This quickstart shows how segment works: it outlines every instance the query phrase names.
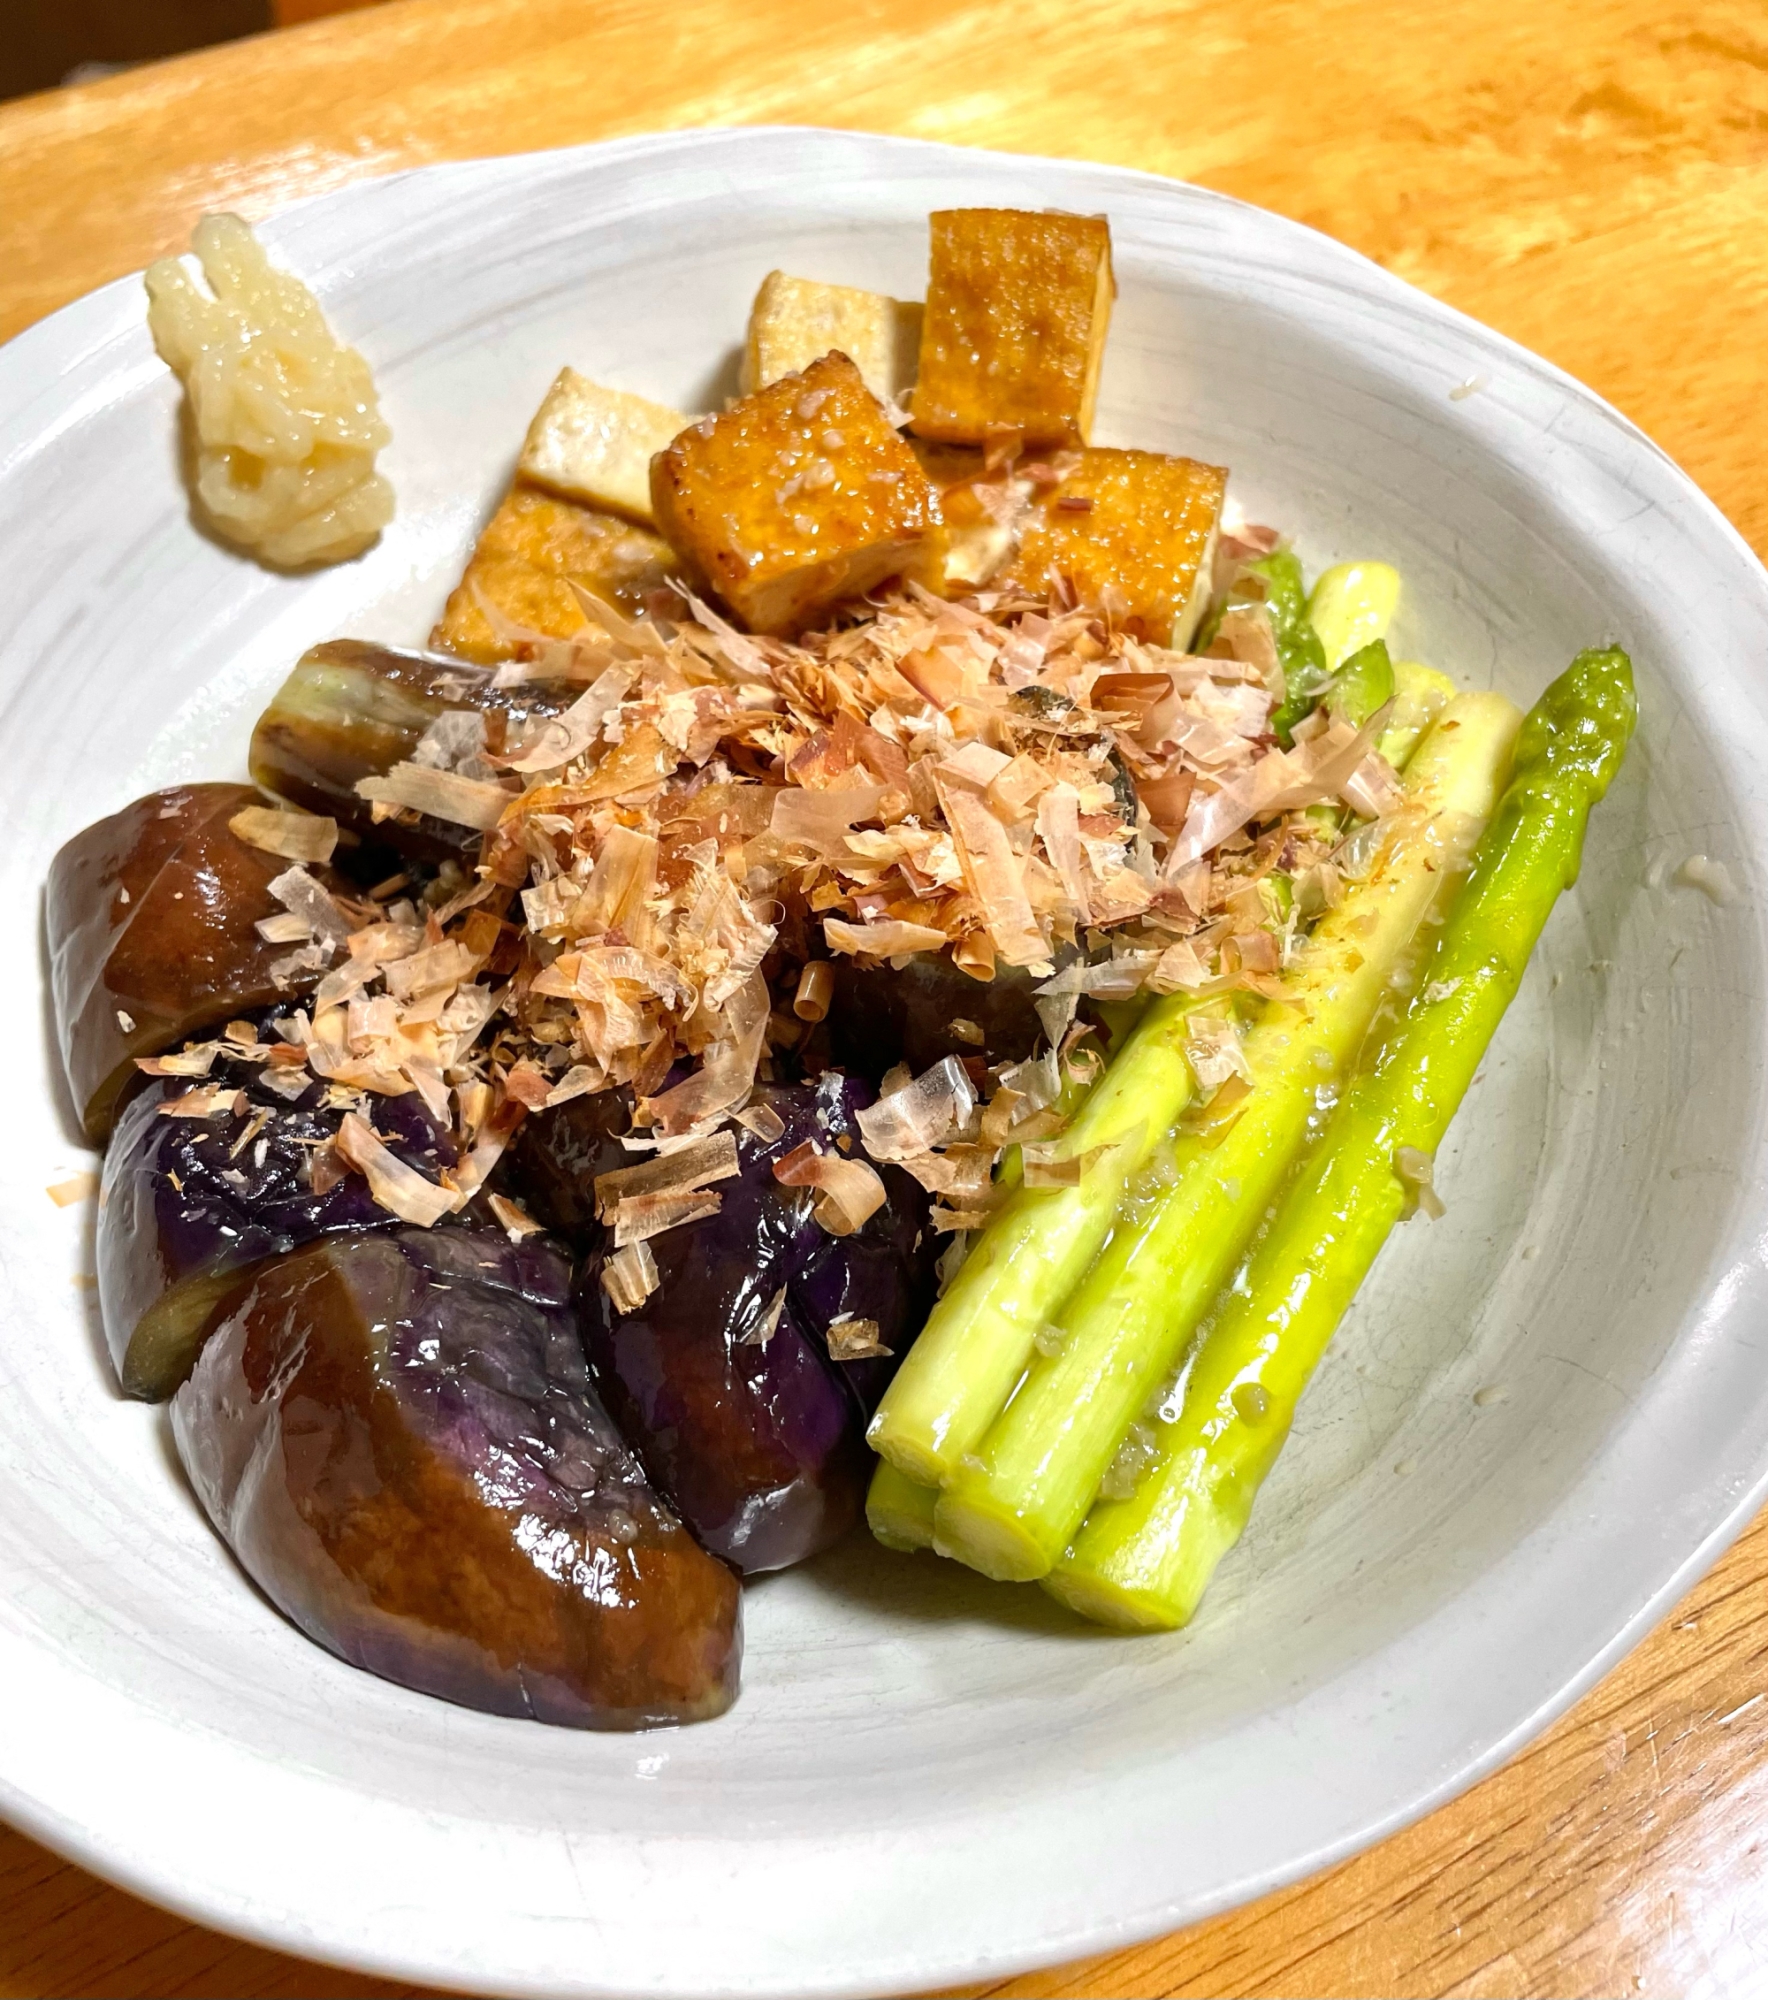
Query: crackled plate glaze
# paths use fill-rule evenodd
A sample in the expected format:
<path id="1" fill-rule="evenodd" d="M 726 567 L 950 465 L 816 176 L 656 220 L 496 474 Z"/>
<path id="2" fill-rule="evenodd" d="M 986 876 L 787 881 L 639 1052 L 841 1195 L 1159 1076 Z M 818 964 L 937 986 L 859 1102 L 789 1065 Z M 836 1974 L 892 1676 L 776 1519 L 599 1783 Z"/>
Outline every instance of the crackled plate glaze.
<path id="1" fill-rule="evenodd" d="M 1763 921 L 1768 579 L 1713 507 L 1642 435 L 1575 382 L 1323 237 L 1217 195 L 1118 170 L 812 131 L 687 134 L 431 169 L 347 189 L 281 215 L 264 232 L 373 363 L 393 427 L 398 520 L 366 559 L 307 579 L 265 575 L 194 529 L 176 473 L 176 388 L 149 348 L 138 280 L 119 281 L 0 350 L 0 932 L 16 941 L 0 1021 L 12 1068 L 0 1184 L 0 1811 L 66 1855 L 191 1916 L 291 1950 L 414 1979 L 533 1995 L 873 1994 L 1000 1974 L 1171 1928 L 1321 1866 L 1431 1808 L 1518 1748 L 1634 1641 L 1742 1525 L 1768 1488 Z M 1052 205 L 1110 215 L 1121 288 L 1100 403 L 1099 436 L 1223 461 L 1249 514 L 1290 530 L 1309 564 L 1378 554 L 1405 573 L 1399 650 L 1526 702 L 1580 645 L 1618 639 L 1634 654 L 1643 705 L 1639 739 L 1440 1167 L 1447 1219 L 1401 1230 L 1306 1398 L 1294 1440 L 1193 1630 L 1132 1640 L 1081 1628 L 1043 1598 L 865 1541 L 749 1590 L 747 1691 L 720 1723 L 641 1738 L 582 1736 L 456 1710 L 355 1673 L 301 1638 L 246 1583 L 195 1510 L 156 1411 L 120 1402 L 103 1365 L 90 1284 L 92 1205 L 56 1209 L 44 1190 L 85 1163 L 46 1035 L 40 884 L 54 848 L 86 821 L 167 780 L 239 774 L 252 715 L 303 646 L 340 633 L 421 640 L 504 478 L 532 409 L 561 363 L 691 410 L 729 393 L 749 298 L 770 267 L 919 296 L 932 206 Z M 1738 892 L 1725 906 L 1674 883 L 1692 853 L 1723 861 Z"/>

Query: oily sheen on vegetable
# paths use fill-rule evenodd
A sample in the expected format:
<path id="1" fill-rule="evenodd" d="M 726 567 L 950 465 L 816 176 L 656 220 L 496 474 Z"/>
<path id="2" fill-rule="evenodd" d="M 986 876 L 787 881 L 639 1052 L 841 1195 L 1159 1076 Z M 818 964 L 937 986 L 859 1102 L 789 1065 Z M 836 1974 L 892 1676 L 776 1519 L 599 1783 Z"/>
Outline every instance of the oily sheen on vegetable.
<path id="1" fill-rule="evenodd" d="M 465 1706 L 580 1727 L 619 1729 L 708 1718 L 734 1699 L 742 1644 L 737 1580 L 697 1545 L 657 1497 L 592 1391 L 570 1299 L 570 1265 L 552 1247 L 447 1227 L 338 1236 L 270 1264 L 235 1303 L 172 1406 L 178 1451 L 204 1506 L 254 1581 L 308 1634 L 354 1665 Z"/>
<path id="2" fill-rule="evenodd" d="M 259 924 L 287 912 L 270 888 L 288 862 L 239 838 L 230 824 L 243 810 L 264 804 L 260 794 L 245 784 L 198 784 L 154 792 L 85 829 L 58 852 L 50 871 L 45 907 L 51 981 L 63 1065 L 89 1139 L 102 1142 L 141 1057 L 151 1057 L 237 1015 L 254 1013 L 313 982 L 304 968 L 280 969 L 289 947 L 263 937 Z"/>
<path id="3" fill-rule="evenodd" d="M 97 1270 L 101 1310 L 119 1380 L 127 1394 L 161 1401 L 186 1377 L 217 1313 L 231 1292 L 260 1265 L 325 1234 L 395 1226 L 398 1218 L 377 1202 L 362 1177 L 343 1173 L 325 1187 L 313 1179 L 314 1153 L 335 1143 L 343 1113 L 322 1109 L 320 1086 L 309 1085 L 292 1100 L 271 1088 L 278 1074 L 262 1058 L 277 1042 L 257 1040 L 230 1045 L 257 1058 L 209 1089 L 221 1100 L 200 1116 L 175 1115 L 193 1084 L 181 1077 L 153 1077 L 125 1108 L 106 1157 L 97 1232 Z M 433 1177 L 456 1160 L 453 1144 L 415 1094 L 384 1100 L 376 1114 L 391 1147 L 414 1171 Z"/>
<path id="4" fill-rule="evenodd" d="M 1502 779 L 1519 718 L 1503 696 L 1467 694 L 1449 706 L 1408 767 L 1406 793 L 1369 873 L 1321 923 L 1247 1034 L 1243 1056 L 1248 1090 L 1227 1130 L 1181 1137 L 1162 1185 L 1147 1190 L 1141 1217 L 1120 1216 L 1116 1234 L 1055 1316 L 1055 1352 L 1038 1356 L 1001 1420 L 944 1484 L 936 1517 L 936 1540 L 990 1574 L 1020 1580 L 1046 1575 L 1078 1527 L 1151 1391 L 1157 1389 L 1241 1253 L 1307 1137 L 1320 1090 L 1339 1081 L 1353 1060 L 1422 918 L 1464 862 Z"/>
<path id="5" fill-rule="evenodd" d="M 583 1097 L 528 1122 L 512 1164 L 533 1211 L 590 1253 L 582 1282 L 582 1308 L 591 1367 L 605 1403 L 660 1488 L 705 1546 L 744 1572 L 785 1567 L 831 1545 L 859 1518 L 869 1461 L 862 1439 L 863 1421 L 932 1302 L 934 1248 L 924 1193 L 900 1170 L 884 1169 L 886 1200 L 856 1230 L 832 1237 L 814 1218 L 815 1189 L 781 1184 L 773 1170 L 804 1144 L 855 1145 L 855 1114 L 873 1100 L 868 1085 L 828 1070 L 814 1084 L 759 1086 L 751 1101 L 774 1136 L 739 1128 L 718 1212 L 651 1238 L 656 1285 L 637 1306 L 624 1304 L 601 1282 L 609 1252 L 595 1213 L 595 1192 L 639 1159 L 618 1144 L 628 1108 L 607 1097 Z"/>
<path id="6" fill-rule="evenodd" d="M 1149 1468 L 1133 1495 L 1098 1501 L 1045 1587 L 1088 1617 L 1128 1627 L 1169 1627 L 1188 1621 L 1221 1558 L 1244 1530 L 1256 1493 L 1283 1445 L 1301 1393 L 1391 1229 L 1417 1202 L 1420 1171 L 1426 1172 L 1510 1002 L 1557 897 L 1576 880 L 1590 810 L 1605 795 L 1624 757 L 1637 715 L 1627 655 L 1610 649 L 1583 653 L 1547 690 L 1523 724 L 1512 775 L 1454 908 L 1426 960 L 1411 1007 L 1368 1073 L 1355 1079 L 1211 1328 L 1190 1370 L 1178 1415 L 1154 1427 Z"/>
<path id="7" fill-rule="evenodd" d="M 252 731 L 250 773 L 262 789 L 312 814 L 328 816 L 365 838 L 422 862 L 477 855 L 481 828 L 417 811 L 411 818 L 376 819 L 373 802 L 357 788 L 416 758 L 427 740 L 434 746 L 425 765 L 442 785 L 441 756 L 448 756 L 449 776 L 463 774 L 469 783 L 494 776 L 485 754 L 498 752 L 533 720 L 554 717 L 566 703 L 544 685 L 499 691 L 490 672 L 467 662 L 342 639 L 308 649 L 278 691 Z"/>

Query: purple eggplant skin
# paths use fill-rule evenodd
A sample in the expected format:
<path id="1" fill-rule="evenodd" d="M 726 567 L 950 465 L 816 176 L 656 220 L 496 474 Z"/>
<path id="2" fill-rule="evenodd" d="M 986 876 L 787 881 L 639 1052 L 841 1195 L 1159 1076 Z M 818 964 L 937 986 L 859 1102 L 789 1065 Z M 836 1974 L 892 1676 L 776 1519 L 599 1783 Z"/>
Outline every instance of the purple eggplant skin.
<path id="1" fill-rule="evenodd" d="M 863 1420 L 932 1305 L 936 1248 L 923 1191 L 897 1168 L 884 1169 L 889 1203 L 851 1237 L 833 1238 L 813 1219 L 814 1190 L 779 1185 L 772 1166 L 808 1138 L 858 1145 L 854 1114 L 873 1099 L 869 1085 L 832 1070 L 810 1084 L 760 1086 L 753 1101 L 778 1113 L 786 1129 L 770 1144 L 737 1127 L 740 1175 L 718 1183 L 719 1213 L 651 1238 L 659 1286 L 634 1313 L 619 1314 L 599 1280 L 606 1238 L 594 1215 L 593 1179 L 639 1158 L 618 1145 L 631 1105 L 616 1094 L 580 1098 L 525 1123 L 511 1169 L 535 1213 L 587 1253 L 579 1303 L 590 1362 L 604 1402 L 657 1484 L 705 1546 L 745 1573 L 789 1566 L 832 1544 L 857 1520 L 871 1463 L 863 1441 Z M 892 1358 L 838 1363 L 827 1354 L 826 1328 L 842 1311 L 877 1320 Z M 783 1291 L 779 1321 L 764 1345 L 753 1340 Z"/>
<path id="2" fill-rule="evenodd" d="M 50 865 L 45 911 L 57 1035 L 67 1076 L 89 1141 L 103 1144 L 123 1096 L 140 1082 L 134 1059 L 156 1055 L 234 1017 L 252 1014 L 312 985 L 317 974 L 277 974 L 288 947 L 264 941 L 255 924 L 281 910 L 268 885 L 290 864 L 235 837 L 229 823 L 242 809 L 264 804 L 251 785 L 208 782 L 154 792 L 82 830 L 62 847 Z"/>
<path id="3" fill-rule="evenodd" d="M 557 715 L 571 697 L 545 685 L 497 689 L 491 671 L 461 659 L 405 652 L 362 640 L 341 639 L 318 644 L 303 655 L 258 721 L 250 745 L 250 768 L 256 784 L 306 810 L 333 817 L 364 840 L 418 862 L 478 858 L 480 833 L 424 815 L 374 822 L 370 805 L 355 790 L 359 780 L 384 773 L 412 756 L 425 732 L 447 711 L 475 711 L 484 717 L 494 749 L 534 718 Z"/>
<path id="4" fill-rule="evenodd" d="M 161 1106 L 192 1088 L 189 1079 L 153 1078 L 129 1101 L 118 1122 L 105 1161 L 97 1233 L 97 1273 L 103 1325 L 121 1386 L 128 1396 L 162 1401 L 184 1381 L 223 1302 L 264 1262 L 333 1231 L 390 1228 L 399 1219 L 375 1202 L 363 1178 L 352 1174 L 319 1196 L 311 1187 L 308 1166 L 317 1147 L 336 1133 L 342 1113 L 320 1109 L 325 1087 L 317 1082 L 292 1103 L 267 1089 L 259 1067 L 235 1066 L 247 1100 L 245 1110 L 204 1119 L 163 1116 Z M 393 1151 L 431 1179 L 456 1160 L 453 1144 L 415 1095 L 374 1101 L 373 1121 Z"/>
<path id="5" fill-rule="evenodd" d="M 1044 1034 L 1035 1007 L 1035 977 L 1013 968 L 1000 967 L 987 983 L 973 979 L 943 953 L 918 953 L 900 967 L 858 964 L 846 956 L 831 961 L 834 984 L 826 1026 L 830 1052 L 838 1065 L 877 1080 L 899 1063 L 919 1074 L 949 1055 L 962 1059 L 981 1056 L 990 1064 L 1023 1061 L 1036 1053 Z M 973 1032 L 955 1033 L 953 1023 L 966 1023 Z"/>
<path id="6" fill-rule="evenodd" d="M 869 1419 L 931 1310 L 938 1290 L 934 1266 L 940 1247 L 928 1220 L 930 1204 L 920 1188 L 900 1168 L 880 1168 L 891 1200 L 858 1233 L 834 1238 L 823 1232 L 789 1282 L 788 1298 L 801 1323 L 822 1331 L 838 1318 L 870 1319 L 878 1325 L 880 1342 L 890 1354 L 832 1364 L 864 1419 Z"/>
<path id="7" fill-rule="evenodd" d="M 483 1711 L 588 1729 L 630 1729 L 700 1720 L 722 1713 L 736 1696 L 741 1652 L 741 1592 L 733 1573 L 701 1550 L 660 1500 L 594 1394 L 570 1297 L 570 1264 L 554 1246 L 446 1224 L 330 1237 L 265 1265 L 233 1303 L 171 1406 L 176 1447 L 207 1513 L 246 1571 L 297 1626 L 349 1663 L 405 1686 Z"/>

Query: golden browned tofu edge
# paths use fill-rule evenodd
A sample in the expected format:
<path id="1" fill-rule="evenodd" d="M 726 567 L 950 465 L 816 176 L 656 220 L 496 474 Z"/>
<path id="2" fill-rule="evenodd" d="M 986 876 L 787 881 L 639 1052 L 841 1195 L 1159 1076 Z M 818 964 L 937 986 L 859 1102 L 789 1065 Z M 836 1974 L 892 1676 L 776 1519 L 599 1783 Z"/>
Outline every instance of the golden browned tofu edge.
<path id="1" fill-rule="evenodd" d="M 515 624 L 551 637 L 568 637 L 582 628 L 585 618 L 570 585 L 574 582 L 630 612 L 640 610 L 646 592 L 663 584 L 673 564 L 668 544 L 654 531 L 608 512 L 561 498 L 519 477 L 510 485 L 483 531 L 431 635 L 431 645 L 485 665 L 512 657 L 516 643 L 499 635 L 486 604 Z"/>
<path id="2" fill-rule="evenodd" d="M 739 400 L 720 415 L 691 426 L 651 463 L 654 515 L 684 566 L 752 630 L 777 634 L 803 625 L 843 598 L 866 591 L 909 564 L 939 522 L 938 496 L 849 357 L 834 353 Z"/>
<path id="3" fill-rule="evenodd" d="M 935 211 L 930 218 L 930 265 L 912 422 L 918 435 L 943 442 L 980 444 L 1002 431 L 1017 431 L 1031 448 L 1084 446 L 1090 436 L 1115 284 L 1108 223 L 1102 218 L 1063 213 L 980 208 Z M 1016 296 L 1033 288 L 1027 261 L 1045 266 L 1035 276 L 1044 298 Z"/>
<path id="4" fill-rule="evenodd" d="M 1112 448 L 1089 448 L 1068 468 L 1060 485 L 1043 499 L 1025 525 L 1019 551 L 1002 581 L 1036 592 L 1045 588 L 1051 570 L 1066 576 L 1083 596 L 1094 597 L 1108 584 L 1127 600 L 1127 615 L 1148 639 L 1182 648 L 1192 637 L 1209 596 L 1213 555 L 1228 476 L 1226 469 L 1178 456 Z M 1087 509 L 1069 511 L 1062 499 L 1091 501 Z"/>

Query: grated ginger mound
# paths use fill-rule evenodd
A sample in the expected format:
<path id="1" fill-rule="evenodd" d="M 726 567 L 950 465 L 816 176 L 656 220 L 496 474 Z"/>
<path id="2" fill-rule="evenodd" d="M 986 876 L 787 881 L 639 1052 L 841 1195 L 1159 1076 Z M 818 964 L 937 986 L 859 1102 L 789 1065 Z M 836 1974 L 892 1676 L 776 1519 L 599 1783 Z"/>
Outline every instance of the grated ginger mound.
<path id="1" fill-rule="evenodd" d="M 200 512 L 219 535 L 279 568 L 338 562 L 368 547 L 395 512 L 392 487 L 374 468 L 375 455 L 390 439 L 369 368 L 359 353 L 337 341 L 311 291 L 295 277 L 272 266 L 248 225 L 236 215 L 209 215 L 198 224 L 192 243 L 210 291 L 202 290 L 180 258 L 162 258 L 146 270 L 150 329 L 159 354 L 183 381 L 196 446 L 194 484 Z"/>

